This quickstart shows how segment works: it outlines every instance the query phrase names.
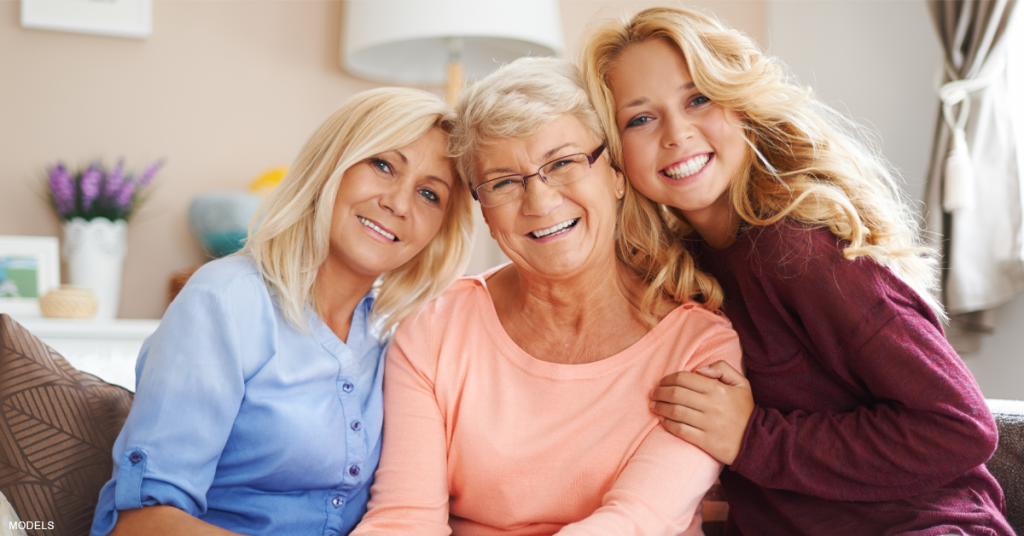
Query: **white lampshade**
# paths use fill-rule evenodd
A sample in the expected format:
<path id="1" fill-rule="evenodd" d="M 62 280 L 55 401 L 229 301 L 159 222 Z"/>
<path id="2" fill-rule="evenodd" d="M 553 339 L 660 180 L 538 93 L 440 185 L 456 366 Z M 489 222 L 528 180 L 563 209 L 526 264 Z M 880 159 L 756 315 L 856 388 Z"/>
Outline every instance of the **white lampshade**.
<path id="1" fill-rule="evenodd" d="M 341 62 L 345 71 L 362 78 L 385 83 L 412 84 L 440 84 L 444 82 L 452 38 L 461 39 L 461 57 L 467 79 L 487 75 L 501 65 L 523 56 L 552 56 L 563 48 L 560 16 L 556 0 L 347 0 L 345 4 L 341 50 Z"/>

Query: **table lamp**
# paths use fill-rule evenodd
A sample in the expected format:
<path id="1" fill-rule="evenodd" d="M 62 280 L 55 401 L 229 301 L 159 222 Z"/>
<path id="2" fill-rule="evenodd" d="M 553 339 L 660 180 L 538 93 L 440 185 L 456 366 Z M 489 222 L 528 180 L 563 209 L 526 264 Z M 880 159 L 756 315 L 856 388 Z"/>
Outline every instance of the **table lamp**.
<path id="1" fill-rule="evenodd" d="M 347 0 L 344 7 L 341 52 L 342 68 L 355 76 L 379 82 L 406 85 L 424 84 L 445 85 L 445 97 L 453 106 L 465 79 L 485 76 L 501 65 L 523 56 L 552 56 L 563 48 L 560 14 L 556 0 Z"/>

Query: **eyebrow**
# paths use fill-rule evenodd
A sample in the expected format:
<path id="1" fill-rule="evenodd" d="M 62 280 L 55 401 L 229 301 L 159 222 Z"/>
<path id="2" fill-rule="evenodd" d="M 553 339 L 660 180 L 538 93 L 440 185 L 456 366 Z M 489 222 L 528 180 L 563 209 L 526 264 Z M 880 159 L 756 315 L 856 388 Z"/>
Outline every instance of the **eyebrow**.
<path id="1" fill-rule="evenodd" d="M 407 164 L 408 163 L 408 159 L 407 158 L 402 152 L 398 150 L 394 150 L 394 151 L 400 158 L 403 164 Z"/>
<path id="2" fill-rule="evenodd" d="M 626 103 L 624 106 L 620 107 L 618 111 L 621 111 L 633 107 L 639 106 L 648 102 L 650 102 L 648 98 L 643 96 Z M 695 88 L 695 83 L 691 81 L 688 83 L 683 85 L 679 90 L 681 92 L 689 91 Z"/>
<path id="3" fill-rule="evenodd" d="M 574 142 L 569 142 L 552 149 L 548 151 L 541 157 L 547 164 L 553 156 L 567 147 L 578 145 Z M 497 173 L 514 174 L 520 174 L 517 171 L 510 168 L 493 168 L 484 172 L 481 176 L 484 177 Z"/>
<path id="4" fill-rule="evenodd" d="M 429 174 L 426 178 L 430 180 L 438 182 L 444 185 L 450 192 L 452 188 L 450 184 L 446 181 L 436 176 L 430 175 Z"/>
<path id="5" fill-rule="evenodd" d="M 543 155 L 543 160 L 547 161 L 560 151 L 570 146 L 576 145 L 575 142 L 569 142 L 562 145 L 552 149 Z"/>

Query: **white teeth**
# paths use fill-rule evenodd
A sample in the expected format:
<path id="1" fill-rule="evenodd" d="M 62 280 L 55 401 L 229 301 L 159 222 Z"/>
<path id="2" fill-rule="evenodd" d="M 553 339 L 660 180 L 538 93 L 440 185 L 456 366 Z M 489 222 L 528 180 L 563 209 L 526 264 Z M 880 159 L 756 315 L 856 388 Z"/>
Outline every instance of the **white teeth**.
<path id="1" fill-rule="evenodd" d="M 666 169 L 663 173 L 674 179 L 682 179 L 700 171 L 710 160 L 710 154 L 704 154 L 693 158 L 676 166 Z"/>
<path id="2" fill-rule="evenodd" d="M 369 220 L 359 216 L 357 216 L 360 222 L 366 226 L 392 241 L 396 241 L 396 236 L 382 229 Z"/>
<path id="3" fill-rule="evenodd" d="M 529 233 L 536 238 L 542 238 L 562 231 L 574 225 L 578 220 L 578 218 L 560 223 L 548 228 Z"/>

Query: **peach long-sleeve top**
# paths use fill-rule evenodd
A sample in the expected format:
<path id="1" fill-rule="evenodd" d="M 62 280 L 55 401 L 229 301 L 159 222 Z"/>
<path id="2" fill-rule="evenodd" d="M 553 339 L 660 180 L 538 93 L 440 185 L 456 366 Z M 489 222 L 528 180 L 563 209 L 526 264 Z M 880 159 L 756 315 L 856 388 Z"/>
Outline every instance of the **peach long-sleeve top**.
<path id="1" fill-rule="evenodd" d="M 384 439 L 382 457 L 371 492 L 369 511 L 352 535 L 581 535 L 656 535 L 701 534 L 700 500 L 722 469 L 720 464 L 700 449 L 668 433 L 649 409 L 649 393 L 664 375 L 724 360 L 739 370 L 741 351 L 736 334 L 724 316 L 689 303 L 672 310 L 657 326 L 624 351 L 597 362 L 571 365 L 542 361 L 527 354 L 504 331 L 488 293 L 484 276 L 465 278 L 399 326 L 386 358 Z"/>

